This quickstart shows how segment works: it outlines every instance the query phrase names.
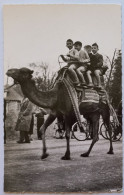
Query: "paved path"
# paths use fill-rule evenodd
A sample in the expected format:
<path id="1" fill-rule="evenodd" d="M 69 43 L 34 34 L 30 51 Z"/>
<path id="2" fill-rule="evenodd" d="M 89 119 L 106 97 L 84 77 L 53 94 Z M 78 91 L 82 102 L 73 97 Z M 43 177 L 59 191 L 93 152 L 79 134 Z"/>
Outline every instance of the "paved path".
<path id="1" fill-rule="evenodd" d="M 50 155 L 47 159 L 41 161 L 40 158 L 41 154 L 42 142 L 43 141 L 35 140 L 30 144 L 18 144 L 15 142 L 8 142 L 5 146 L 5 173 L 4 192 L 11 192 L 90 192 L 106 192 L 116 190 L 120 190 L 122 187 L 122 141 L 117 142 L 113 143 L 114 149 L 114 155 L 108 155 L 107 153 L 109 146 L 109 142 L 101 138 L 100 138 L 99 142 L 97 142 L 88 158 L 84 158 L 80 157 L 80 154 L 85 152 L 88 148 L 91 141 L 79 142 L 75 140 L 71 140 L 71 156 L 72 160 L 68 161 L 64 161 L 60 159 L 63 155 L 65 151 L 66 144 L 65 139 L 61 140 L 52 138 L 52 139 L 47 140 L 48 151 Z"/>

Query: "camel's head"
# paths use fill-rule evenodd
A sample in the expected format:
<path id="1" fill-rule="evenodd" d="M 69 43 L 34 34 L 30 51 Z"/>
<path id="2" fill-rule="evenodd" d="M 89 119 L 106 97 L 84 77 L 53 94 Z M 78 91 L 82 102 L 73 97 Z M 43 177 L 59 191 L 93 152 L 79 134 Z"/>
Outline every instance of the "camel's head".
<path id="1" fill-rule="evenodd" d="M 15 83 L 21 83 L 25 82 L 33 77 L 32 76 L 33 71 L 27 68 L 22 68 L 18 69 L 14 68 L 16 69 L 9 69 L 6 74 L 8 74 L 6 75 L 13 78 Z"/>

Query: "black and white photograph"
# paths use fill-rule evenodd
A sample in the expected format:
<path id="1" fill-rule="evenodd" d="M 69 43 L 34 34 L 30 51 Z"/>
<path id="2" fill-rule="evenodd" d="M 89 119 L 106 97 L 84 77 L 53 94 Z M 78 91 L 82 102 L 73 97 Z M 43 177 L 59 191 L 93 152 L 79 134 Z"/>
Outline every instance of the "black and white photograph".
<path id="1" fill-rule="evenodd" d="M 3 17 L 4 71 L 4 134 L 4 176 L 3 187 L 5 193 L 15 194 L 36 193 L 40 194 L 45 193 L 67 193 L 79 193 L 83 194 L 100 193 L 122 193 L 123 183 L 123 165 L 122 114 L 122 8 L 121 4 L 25 4 L 19 5 L 15 4 L 11 5 L 3 5 Z"/>

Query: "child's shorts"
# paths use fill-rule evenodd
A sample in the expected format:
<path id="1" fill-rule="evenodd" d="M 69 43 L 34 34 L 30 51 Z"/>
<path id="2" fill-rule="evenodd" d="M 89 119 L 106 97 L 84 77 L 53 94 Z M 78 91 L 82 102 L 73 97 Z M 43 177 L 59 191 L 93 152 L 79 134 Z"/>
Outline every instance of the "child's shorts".
<path id="1" fill-rule="evenodd" d="M 73 62 L 69 62 L 68 65 L 68 67 L 72 67 L 71 66 L 76 69 L 80 67 L 79 66 L 78 62 L 74 61 Z"/>
<path id="2" fill-rule="evenodd" d="M 87 64 L 86 63 L 78 62 L 79 67 L 78 68 L 84 67 L 82 68 L 85 69 L 86 72 L 87 68 Z"/>

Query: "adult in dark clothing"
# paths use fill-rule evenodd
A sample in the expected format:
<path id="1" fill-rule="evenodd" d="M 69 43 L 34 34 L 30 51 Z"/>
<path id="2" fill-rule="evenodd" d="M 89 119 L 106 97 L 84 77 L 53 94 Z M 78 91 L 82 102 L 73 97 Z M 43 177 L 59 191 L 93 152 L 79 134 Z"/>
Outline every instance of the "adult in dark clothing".
<path id="1" fill-rule="evenodd" d="M 20 137 L 19 141 L 16 142 L 18 143 L 30 143 L 29 133 L 30 131 L 30 127 L 32 116 L 33 109 L 33 105 L 29 100 L 28 98 L 24 97 L 23 102 L 22 100 L 20 111 L 16 125 L 15 129 L 16 131 L 20 131 Z"/>
<path id="2" fill-rule="evenodd" d="M 48 113 L 42 108 L 41 107 L 38 113 L 37 112 L 35 116 L 37 117 L 37 136 L 40 141 L 42 139 L 42 135 L 40 131 L 40 127 L 43 125 L 44 121 L 44 115 L 45 115 Z"/>
<path id="3" fill-rule="evenodd" d="M 30 141 L 34 140 L 32 139 L 31 136 L 33 133 L 34 121 L 34 116 L 32 112 L 32 116 L 30 125 L 29 134 L 28 132 Z"/>

